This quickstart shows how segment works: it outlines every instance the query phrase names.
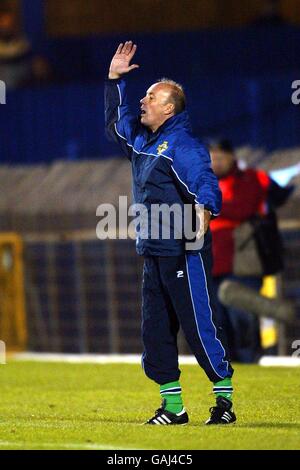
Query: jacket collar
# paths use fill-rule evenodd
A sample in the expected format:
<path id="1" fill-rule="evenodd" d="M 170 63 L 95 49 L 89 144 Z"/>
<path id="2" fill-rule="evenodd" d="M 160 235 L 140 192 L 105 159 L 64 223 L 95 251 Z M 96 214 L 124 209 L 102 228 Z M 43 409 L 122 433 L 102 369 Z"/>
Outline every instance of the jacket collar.
<path id="1" fill-rule="evenodd" d="M 189 117 L 188 112 L 184 111 L 175 115 L 168 119 L 153 133 L 149 129 L 145 127 L 147 134 L 147 139 L 148 143 L 156 140 L 162 133 L 166 132 L 170 133 L 179 130 L 185 130 L 190 133 L 192 129 L 191 126 Z"/>

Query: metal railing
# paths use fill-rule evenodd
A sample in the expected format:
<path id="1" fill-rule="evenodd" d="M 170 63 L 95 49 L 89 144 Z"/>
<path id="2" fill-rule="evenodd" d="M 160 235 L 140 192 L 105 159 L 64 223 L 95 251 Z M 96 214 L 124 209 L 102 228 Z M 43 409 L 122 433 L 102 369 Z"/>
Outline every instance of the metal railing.
<path id="1" fill-rule="evenodd" d="M 0 237 L 0 258 L 2 263 L 0 269 L 1 291 L 0 315 L 1 339 L 7 342 L 14 349 L 27 349 L 35 351 L 90 353 L 140 353 L 142 349 L 140 330 L 141 310 L 142 258 L 136 255 L 134 240 L 97 240 L 94 231 L 67 232 L 63 236 L 54 234 L 24 236 L 23 247 L 20 238 L 14 235 Z M 279 278 L 279 296 L 295 302 L 298 317 L 300 321 L 300 223 L 294 222 L 281 225 L 285 248 L 285 270 Z M 291 343 L 300 337 L 299 321 L 292 326 L 279 325 L 279 353 L 284 354 L 292 354 Z M 182 335 L 179 335 L 179 349 L 181 353 L 189 353 L 189 349 Z M 7 246 L 14 261 L 13 266 L 6 255 Z M 27 320 L 25 325 L 25 310 Z"/>

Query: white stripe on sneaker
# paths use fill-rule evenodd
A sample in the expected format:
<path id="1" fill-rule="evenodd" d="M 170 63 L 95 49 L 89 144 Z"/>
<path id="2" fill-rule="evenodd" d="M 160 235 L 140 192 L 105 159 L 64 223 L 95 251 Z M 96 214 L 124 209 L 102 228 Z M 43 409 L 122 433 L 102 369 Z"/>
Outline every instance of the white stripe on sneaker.
<path id="1" fill-rule="evenodd" d="M 165 425 L 166 423 L 163 418 L 159 416 L 158 418 L 157 416 L 157 420 L 159 420 L 161 424 Z"/>
<path id="2" fill-rule="evenodd" d="M 226 421 L 227 423 L 231 420 L 223 415 L 221 419 Z"/>
<path id="3" fill-rule="evenodd" d="M 155 419 L 154 418 L 153 422 L 158 425 L 162 424 L 161 423 Z"/>
<path id="4" fill-rule="evenodd" d="M 165 415 L 160 416 L 168 423 L 171 423 L 171 420 Z"/>

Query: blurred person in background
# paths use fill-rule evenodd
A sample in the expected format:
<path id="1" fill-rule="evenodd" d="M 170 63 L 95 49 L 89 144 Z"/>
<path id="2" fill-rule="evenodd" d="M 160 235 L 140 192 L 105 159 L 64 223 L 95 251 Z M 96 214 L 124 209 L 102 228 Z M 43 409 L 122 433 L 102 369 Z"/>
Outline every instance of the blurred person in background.
<path id="1" fill-rule="evenodd" d="M 275 274 L 281 270 L 283 266 L 281 241 L 277 227 L 275 209 L 284 203 L 291 194 L 293 187 L 283 188 L 273 181 L 267 173 L 262 170 L 250 168 L 243 170 L 239 168 L 232 144 L 227 140 L 220 140 L 210 143 L 209 148 L 212 161 L 212 168 L 218 179 L 223 198 L 221 213 L 217 219 L 210 221 L 213 243 L 213 277 L 217 290 L 225 279 L 235 280 L 257 291 L 261 290 L 264 274 Z M 226 307 L 219 302 L 218 306 L 219 320 L 226 333 L 231 360 L 247 363 L 257 362 L 262 353 L 259 318 L 251 313 Z M 250 242 L 254 239 L 255 230 L 259 228 L 260 220 L 266 225 L 268 232 L 262 234 L 259 251 L 254 241 L 255 253 Z M 264 268 L 256 262 L 256 258 L 264 257 Z"/>
<path id="2" fill-rule="evenodd" d="M 33 55 L 31 46 L 27 38 L 20 32 L 17 17 L 14 11 L 0 5 L 0 79 L 5 82 L 7 88 L 15 88 L 33 83 L 46 83 L 49 79 L 51 75 L 51 71 L 48 61 L 41 56 L 35 56 Z"/>
<path id="3" fill-rule="evenodd" d="M 136 245 L 138 254 L 144 256 L 142 326 L 144 350 L 142 362 L 146 375 L 158 384 L 163 401 L 161 406 L 146 424 L 155 425 L 185 425 L 188 421 L 188 416 L 183 405 L 178 362 L 177 334 L 181 325 L 192 352 L 212 383 L 217 405 L 209 409 L 211 414 L 206 424 L 227 424 L 235 421 L 236 417 L 232 410 L 232 369 L 219 335 L 219 330 L 214 322 L 216 311 L 211 276 L 211 236 L 209 225 L 211 217 L 218 214 L 221 204 L 221 196 L 217 180 L 211 169 L 210 157 L 205 147 L 192 135 L 188 115 L 185 109 L 185 97 L 182 87 L 172 80 L 164 79 L 152 85 L 140 101 L 141 109 L 139 117 L 131 113 L 126 96 L 126 83 L 123 76 L 139 66 L 130 63 L 136 51 L 136 45 L 129 41 L 124 44 L 120 44 L 111 62 L 108 79 L 105 86 L 105 110 L 106 130 L 109 137 L 119 143 L 124 153 L 131 160 L 132 168 L 134 202 L 143 204 L 149 214 L 147 236 L 137 235 Z M 188 252 L 181 228 L 179 237 L 175 237 L 176 226 L 170 224 L 170 237 L 151 237 L 151 211 L 154 204 L 171 206 L 188 204 L 194 208 L 198 205 L 204 206 L 204 245 Z M 161 220 L 160 225 L 169 221 Z"/>

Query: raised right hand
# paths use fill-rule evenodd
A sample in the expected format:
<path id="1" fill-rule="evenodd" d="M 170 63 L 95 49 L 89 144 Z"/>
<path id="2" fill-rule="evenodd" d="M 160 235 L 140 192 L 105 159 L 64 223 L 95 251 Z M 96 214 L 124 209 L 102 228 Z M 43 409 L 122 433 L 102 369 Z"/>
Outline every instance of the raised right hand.
<path id="1" fill-rule="evenodd" d="M 136 64 L 130 65 L 130 61 L 131 61 L 136 51 L 137 46 L 130 41 L 126 41 L 125 44 L 121 43 L 118 47 L 115 54 L 112 59 L 110 66 L 109 73 L 109 79 L 115 79 L 119 78 L 124 74 L 130 72 L 130 71 L 139 67 L 140 66 Z"/>

